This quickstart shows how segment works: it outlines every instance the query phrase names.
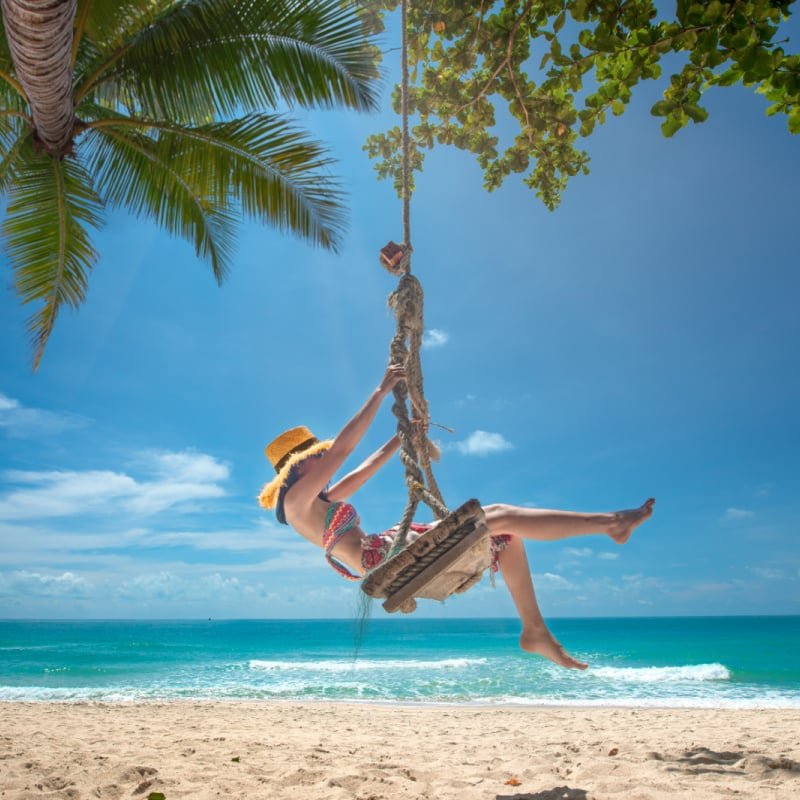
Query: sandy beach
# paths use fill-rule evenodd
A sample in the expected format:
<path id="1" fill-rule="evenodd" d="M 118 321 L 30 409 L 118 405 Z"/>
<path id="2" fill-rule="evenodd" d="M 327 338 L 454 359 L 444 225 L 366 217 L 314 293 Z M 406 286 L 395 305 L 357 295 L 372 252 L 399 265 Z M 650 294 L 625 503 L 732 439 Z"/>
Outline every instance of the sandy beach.
<path id="1" fill-rule="evenodd" d="M 160 792 L 167 798 L 279 798 L 309 800 L 408 798 L 431 800 L 598 800 L 605 798 L 800 798 L 800 713 L 793 710 L 670 710 L 606 708 L 501 708 L 425 707 L 325 704 L 171 702 L 139 704 L 0 703 L 0 796 L 6 800 L 33 798 L 145 798 Z"/>

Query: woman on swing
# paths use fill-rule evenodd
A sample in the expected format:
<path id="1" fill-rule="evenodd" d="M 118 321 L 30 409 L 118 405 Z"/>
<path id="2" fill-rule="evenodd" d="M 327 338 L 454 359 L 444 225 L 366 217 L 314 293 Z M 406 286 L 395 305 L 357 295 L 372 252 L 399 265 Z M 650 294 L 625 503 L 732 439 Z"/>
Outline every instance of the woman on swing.
<path id="1" fill-rule="evenodd" d="M 368 535 L 361 529 L 359 515 L 347 500 L 383 466 L 400 447 L 397 434 L 355 469 L 334 484 L 329 483 L 369 428 L 382 401 L 405 376 L 404 366 L 391 365 L 364 405 L 333 440 L 320 441 L 304 426 L 287 430 L 267 446 L 266 453 L 278 475 L 261 490 L 259 501 L 264 508 L 275 508 L 278 521 L 287 524 L 312 543 L 324 549 L 328 561 L 338 573 L 358 581 L 365 571 L 378 565 L 390 551 L 395 530 Z M 522 622 L 520 646 L 525 651 L 538 654 L 566 668 L 585 669 L 588 665 L 569 655 L 549 631 L 538 607 L 523 540 L 551 541 L 589 534 L 606 534 L 618 544 L 625 544 L 635 527 L 652 515 L 654 500 L 650 499 L 637 509 L 606 513 L 588 513 L 525 508 L 504 504 L 483 506 L 492 539 L 493 569 L 499 569 L 510 592 Z M 413 525 L 412 530 L 418 533 L 432 526 Z"/>

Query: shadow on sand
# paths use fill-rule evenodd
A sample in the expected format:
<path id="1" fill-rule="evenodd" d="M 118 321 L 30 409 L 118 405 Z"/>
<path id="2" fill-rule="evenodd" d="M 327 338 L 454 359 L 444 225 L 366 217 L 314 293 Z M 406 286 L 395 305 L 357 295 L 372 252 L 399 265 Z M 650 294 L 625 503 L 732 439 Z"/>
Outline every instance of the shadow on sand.
<path id="1" fill-rule="evenodd" d="M 587 800 L 587 790 L 568 787 L 570 786 L 562 786 L 531 793 L 521 793 L 510 795 L 497 795 L 495 800 Z"/>
<path id="2" fill-rule="evenodd" d="M 735 751 L 716 751 L 702 747 L 697 747 L 677 755 L 670 755 L 655 753 L 650 754 L 650 758 L 666 762 L 672 762 L 673 766 L 666 766 L 667 771 L 694 774 L 714 773 L 726 775 L 747 774 L 751 776 L 763 776 L 775 770 L 800 771 L 800 764 L 784 756 L 770 756 L 752 752 L 748 753 Z"/>

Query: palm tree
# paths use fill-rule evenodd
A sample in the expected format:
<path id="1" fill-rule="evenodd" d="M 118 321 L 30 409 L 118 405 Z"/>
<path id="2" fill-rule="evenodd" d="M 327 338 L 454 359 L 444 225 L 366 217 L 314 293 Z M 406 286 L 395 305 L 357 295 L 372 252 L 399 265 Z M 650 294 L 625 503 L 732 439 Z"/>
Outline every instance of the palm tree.
<path id="1" fill-rule="evenodd" d="M 259 220 L 326 248 L 335 248 L 343 226 L 342 192 L 328 170 L 331 159 L 324 148 L 277 110 L 279 104 L 374 109 L 377 72 L 373 48 L 353 5 L 339 0 L 0 0 L 3 18 L 0 39 L 0 191 L 7 205 L 2 231 L 21 302 L 39 304 L 29 321 L 36 370 L 62 304 L 77 307 L 85 297 L 90 273 L 99 256 L 90 239 L 102 222 L 104 209 L 125 209 L 191 241 L 198 256 L 209 263 L 218 282 L 229 267 L 234 230 L 241 217 Z"/>

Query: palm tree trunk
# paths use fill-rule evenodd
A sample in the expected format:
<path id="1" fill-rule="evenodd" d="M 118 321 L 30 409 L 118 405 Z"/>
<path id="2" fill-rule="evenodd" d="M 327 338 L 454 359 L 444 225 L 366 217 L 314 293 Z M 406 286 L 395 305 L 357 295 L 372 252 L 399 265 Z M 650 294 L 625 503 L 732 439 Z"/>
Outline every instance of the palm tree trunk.
<path id="1" fill-rule="evenodd" d="M 64 155 L 72 138 L 75 121 L 71 69 L 70 65 L 74 22 L 77 0 L 0 0 L 6 33 L 18 79 L 26 92 L 35 128 L 36 137 L 47 152 L 54 156 Z"/>

